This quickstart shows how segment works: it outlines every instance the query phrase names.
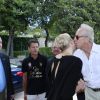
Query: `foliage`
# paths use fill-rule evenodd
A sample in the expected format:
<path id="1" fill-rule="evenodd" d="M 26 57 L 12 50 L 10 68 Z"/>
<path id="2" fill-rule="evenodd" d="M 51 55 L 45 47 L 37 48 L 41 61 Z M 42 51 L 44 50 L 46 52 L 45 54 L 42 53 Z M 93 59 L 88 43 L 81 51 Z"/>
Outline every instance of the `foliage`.
<path id="1" fill-rule="evenodd" d="M 36 28 L 32 27 L 34 26 L 29 26 L 25 32 L 26 34 L 30 34 L 34 37 L 38 37 L 37 38 L 41 37 L 45 37 L 46 35 L 44 30 L 38 27 Z"/>
<path id="2" fill-rule="evenodd" d="M 59 9 L 57 16 L 57 19 L 53 25 L 54 25 L 53 27 L 55 28 L 53 29 L 57 31 L 53 33 L 56 33 L 67 32 L 73 36 L 75 33 L 75 32 L 80 25 L 80 24 L 85 23 L 89 24 L 94 27 L 96 33 L 97 32 L 100 30 L 99 28 L 100 26 L 100 1 L 98 0 L 86 0 L 88 1 L 84 0 L 69 0 L 71 1 L 67 0 L 59 0 L 59 1 L 58 5 Z"/>
<path id="3" fill-rule="evenodd" d="M 29 15 L 30 17 L 33 10 L 34 12 L 34 5 L 31 1 L 30 3 L 30 0 L 4 0 L 1 2 L 0 11 L 0 16 L 1 22 L 0 20 L 2 28 L 0 29 L 4 30 L 8 30 L 9 31 L 13 29 L 15 31 L 24 31 L 26 28 L 29 22 L 28 17 L 29 19 Z"/>
<path id="4" fill-rule="evenodd" d="M 49 47 L 43 47 L 41 48 L 40 49 L 40 53 L 48 57 L 52 56 L 51 48 Z"/>
<path id="5" fill-rule="evenodd" d="M 28 55 L 27 46 L 27 42 L 32 38 L 25 37 L 27 38 L 23 37 L 15 37 L 14 42 L 14 57 L 16 57 L 20 55 L 24 55 L 27 56 Z M 39 49 L 41 54 L 43 54 L 47 56 L 51 56 L 52 55 L 51 48 L 49 47 L 40 47 L 40 49 Z M 1 37 L 3 41 L 3 49 L 6 50 L 6 48 L 8 37 L 7 35 L 3 36 L 5 35 L 1 35 Z M 5 50 L 5 52 L 6 52 L 6 51 Z"/>
<path id="6" fill-rule="evenodd" d="M 40 48 L 39 52 L 44 55 L 48 57 L 51 57 L 52 55 L 51 48 L 49 47 L 43 47 L 41 48 Z M 28 56 L 28 51 L 26 50 L 22 50 L 24 51 L 14 51 L 14 57 L 18 57 L 19 55 L 23 55 Z"/>
<path id="7" fill-rule="evenodd" d="M 33 22 L 33 24 L 37 23 L 39 27 L 44 28 L 42 29 L 47 30 L 48 34 L 48 36 L 50 35 L 55 37 L 57 35 L 63 32 L 67 32 L 73 36 L 74 36 L 75 32 L 82 23 L 86 23 L 94 27 L 96 34 L 100 29 L 99 30 L 100 24 L 100 0 L 34 0 L 37 10 L 36 11 L 35 16 L 36 17 L 32 16 L 35 20 L 31 22 Z"/>
<path id="8" fill-rule="evenodd" d="M 95 33 L 95 42 L 98 44 L 100 44 L 100 31 L 98 32 L 97 33 L 96 35 Z"/>
<path id="9" fill-rule="evenodd" d="M 35 7 L 33 2 L 30 1 L 32 0 L 2 0 L 0 4 L 0 30 L 4 30 L 8 31 L 9 36 L 7 48 L 7 54 L 12 57 L 13 55 L 13 42 L 14 36 L 16 31 L 20 33 L 22 30 L 22 32 L 25 31 L 25 30 L 27 27 L 30 21 L 29 18 L 35 10 Z"/>
<path id="10" fill-rule="evenodd" d="M 23 55 L 28 56 L 28 51 L 26 50 L 22 51 L 14 51 L 14 57 L 18 57 L 19 55 Z"/>
<path id="11" fill-rule="evenodd" d="M 55 17 L 56 19 L 55 14 L 56 12 L 54 11 L 57 11 L 58 7 L 56 5 L 57 0 L 34 0 L 37 10 L 36 11 L 36 15 L 34 16 L 33 14 L 32 19 L 34 18 L 35 20 L 34 21 L 32 20 L 30 21 L 34 23 L 31 24 L 33 25 L 37 23 L 39 25 L 37 26 L 45 30 L 46 36 L 45 42 L 45 46 L 47 46 L 47 42 L 49 38 L 49 32 L 50 26 L 51 28 L 53 24 L 55 21 Z"/>
<path id="12" fill-rule="evenodd" d="M 14 44 L 14 51 L 22 51 L 27 50 L 27 42 L 30 41 L 28 40 L 32 38 L 24 37 L 14 37 L 14 42 L 13 40 Z M 1 35 L 1 36 L 3 43 L 3 49 L 5 49 L 6 51 L 7 47 L 7 42 L 9 37 L 6 35 Z"/>
<path id="13" fill-rule="evenodd" d="M 63 32 L 67 32 L 72 36 L 74 36 L 75 32 L 80 25 L 80 24 L 85 23 L 86 23 L 94 27 L 95 31 L 96 35 L 95 33 L 96 39 L 95 39 L 99 44 L 100 38 L 99 39 L 100 33 L 100 0 L 0 0 L 0 30 L 4 30 L 8 31 L 9 35 L 13 35 L 8 39 L 13 40 L 14 33 L 18 34 L 25 31 L 26 30 L 28 25 L 33 26 L 35 27 L 33 28 L 37 28 L 45 30 L 46 35 L 46 37 L 47 35 L 45 44 L 47 44 L 47 42 L 50 36 L 52 36 L 57 37 L 55 36 Z M 10 41 L 11 43 L 13 42 L 11 41 Z M 11 45 L 10 49 L 12 47 Z"/>

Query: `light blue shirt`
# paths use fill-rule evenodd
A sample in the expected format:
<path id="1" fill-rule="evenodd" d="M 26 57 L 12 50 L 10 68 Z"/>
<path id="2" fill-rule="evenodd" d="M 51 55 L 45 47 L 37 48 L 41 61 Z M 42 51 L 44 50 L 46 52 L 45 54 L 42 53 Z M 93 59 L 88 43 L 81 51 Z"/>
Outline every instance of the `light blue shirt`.
<path id="1" fill-rule="evenodd" d="M 0 61 L 0 92 L 1 92 L 5 89 L 6 85 L 6 81 L 4 69 L 2 63 L 1 58 Z"/>

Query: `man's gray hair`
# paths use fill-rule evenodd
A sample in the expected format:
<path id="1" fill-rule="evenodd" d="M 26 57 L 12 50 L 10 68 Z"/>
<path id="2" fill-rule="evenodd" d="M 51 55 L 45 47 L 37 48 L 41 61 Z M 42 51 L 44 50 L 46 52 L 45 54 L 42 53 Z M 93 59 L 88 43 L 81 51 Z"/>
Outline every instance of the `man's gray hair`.
<path id="1" fill-rule="evenodd" d="M 88 37 L 92 43 L 93 41 L 94 43 L 94 31 L 92 27 L 86 24 L 81 24 L 80 28 L 79 29 L 81 28 L 85 30 L 84 33 L 84 35 L 88 36 Z"/>

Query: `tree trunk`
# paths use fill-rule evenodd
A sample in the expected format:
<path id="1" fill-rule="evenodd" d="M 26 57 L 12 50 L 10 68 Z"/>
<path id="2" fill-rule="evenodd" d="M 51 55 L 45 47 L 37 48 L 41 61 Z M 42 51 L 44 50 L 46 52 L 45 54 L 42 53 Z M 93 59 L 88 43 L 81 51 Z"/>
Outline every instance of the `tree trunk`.
<path id="1" fill-rule="evenodd" d="M 45 28 L 46 36 L 45 43 L 45 47 L 49 46 L 48 45 L 49 33 L 47 28 Z"/>
<path id="2" fill-rule="evenodd" d="M 13 43 L 14 35 L 14 31 L 9 31 L 9 37 L 7 47 L 7 55 L 11 58 L 13 58 Z"/>

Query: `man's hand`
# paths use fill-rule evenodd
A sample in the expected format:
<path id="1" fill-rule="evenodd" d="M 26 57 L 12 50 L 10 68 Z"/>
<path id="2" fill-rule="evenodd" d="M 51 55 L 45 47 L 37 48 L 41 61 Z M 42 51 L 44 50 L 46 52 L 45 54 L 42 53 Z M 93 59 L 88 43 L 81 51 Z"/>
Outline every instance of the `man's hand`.
<path id="1" fill-rule="evenodd" d="M 78 82 L 77 86 L 76 87 L 76 91 L 75 89 L 76 93 L 78 93 L 83 92 L 85 88 L 85 84 L 84 80 L 80 79 Z"/>
<path id="2" fill-rule="evenodd" d="M 14 95 L 11 95 L 10 98 L 10 100 L 14 100 Z"/>
<path id="3" fill-rule="evenodd" d="M 26 95 L 27 87 L 27 73 L 23 73 L 23 84 L 24 96 L 24 100 L 27 100 L 27 93 Z"/>
<path id="4" fill-rule="evenodd" d="M 27 100 L 27 96 L 28 95 L 24 94 L 24 100 Z"/>

